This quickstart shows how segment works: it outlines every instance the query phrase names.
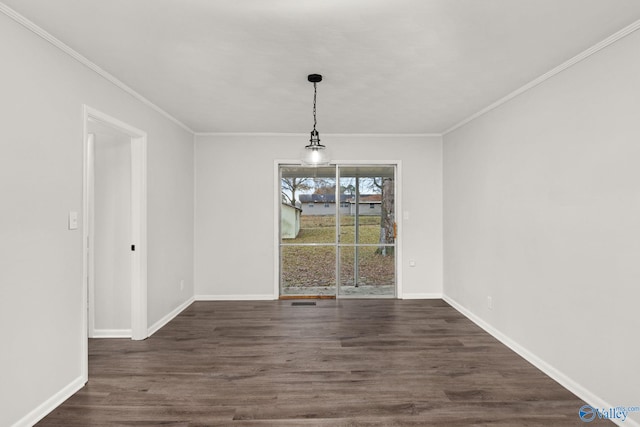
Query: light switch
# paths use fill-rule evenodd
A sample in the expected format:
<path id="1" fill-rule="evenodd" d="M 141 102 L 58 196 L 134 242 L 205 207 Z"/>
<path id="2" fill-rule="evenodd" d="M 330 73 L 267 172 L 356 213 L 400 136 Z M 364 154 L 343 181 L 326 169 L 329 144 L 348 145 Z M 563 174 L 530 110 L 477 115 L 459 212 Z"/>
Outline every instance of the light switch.
<path id="1" fill-rule="evenodd" d="M 72 211 L 70 211 L 69 214 L 68 222 L 68 226 L 69 230 L 74 230 L 78 228 L 78 212 Z"/>

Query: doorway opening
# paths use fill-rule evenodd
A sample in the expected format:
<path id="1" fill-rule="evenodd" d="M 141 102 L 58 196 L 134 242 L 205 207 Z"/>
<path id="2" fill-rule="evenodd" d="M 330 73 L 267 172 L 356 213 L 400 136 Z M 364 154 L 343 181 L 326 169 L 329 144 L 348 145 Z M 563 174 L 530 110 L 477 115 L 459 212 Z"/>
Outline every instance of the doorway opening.
<path id="1" fill-rule="evenodd" d="M 146 133 L 85 105 L 84 110 L 84 156 L 83 263 L 84 267 L 83 306 L 83 376 L 88 377 L 88 338 L 127 337 L 138 341 L 148 337 L 147 324 L 146 176 Z"/>
<path id="2" fill-rule="evenodd" d="M 397 230 L 395 218 L 396 206 L 396 166 L 391 164 L 379 165 L 338 165 L 326 167 L 279 166 L 280 197 L 279 252 L 279 298 L 393 298 L 397 296 L 397 250 Z"/>
<path id="3" fill-rule="evenodd" d="M 131 157 L 131 137 L 126 134 L 103 123 L 90 118 L 88 125 L 88 148 L 89 226 L 88 311 L 88 338 L 132 338 L 132 324 L 131 295 L 132 291 L 131 264 L 131 241 L 132 227 L 131 208 L 132 204 L 131 177 L 132 168 Z"/>

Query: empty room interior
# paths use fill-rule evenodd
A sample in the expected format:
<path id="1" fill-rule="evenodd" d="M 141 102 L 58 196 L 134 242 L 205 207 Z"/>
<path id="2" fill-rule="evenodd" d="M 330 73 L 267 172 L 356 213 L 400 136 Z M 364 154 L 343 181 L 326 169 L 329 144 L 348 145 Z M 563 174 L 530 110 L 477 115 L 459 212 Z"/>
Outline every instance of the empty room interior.
<path id="1" fill-rule="evenodd" d="M 345 425 L 640 425 L 640 2 L 633 0 L 278 0 L 208 1 L 2 0 L 0 7 L 0 187 L 0 329 L 0 425 Z"/>

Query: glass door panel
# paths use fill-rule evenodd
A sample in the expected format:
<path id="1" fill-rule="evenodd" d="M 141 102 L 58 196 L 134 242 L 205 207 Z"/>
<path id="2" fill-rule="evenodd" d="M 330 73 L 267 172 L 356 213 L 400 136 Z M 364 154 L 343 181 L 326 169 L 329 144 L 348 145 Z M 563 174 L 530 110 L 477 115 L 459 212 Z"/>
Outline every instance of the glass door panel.
<path id="1" fill-rule="evenodd" d="M 395 218 L 395 166 L 339 166 L 339 187 L 341 195 L 341 206 L 339 210 L 339 244 L 340 281 L 338 295 L 343 296 L 368 297 L 394 297 L 396 285 L 395 239 L 396 235 Z"/>
<path id="2" fill-rule="evenodd" d="M 280 210 L 280 295 L 285 297 L 290 296 L 336 296 L 336 243 L 337 239 L 336 226 L 336 167 L 316 167 L 282 166 L 280 172 L 281 205 Z"/>

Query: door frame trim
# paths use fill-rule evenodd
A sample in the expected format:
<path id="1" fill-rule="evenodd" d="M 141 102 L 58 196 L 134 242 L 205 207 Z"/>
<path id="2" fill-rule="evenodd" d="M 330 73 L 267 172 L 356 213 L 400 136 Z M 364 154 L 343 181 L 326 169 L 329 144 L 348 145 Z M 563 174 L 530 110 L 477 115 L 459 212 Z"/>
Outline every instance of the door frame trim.
<path id="1" fill-rule="evenodd" d="M 331 162 L 330 166 L 386 165 L 395 166 L 395 190 L 394 199 L 396 216 L 395 220 L 397 228 L 397 235 L 395 243 L 396 261 L 396 299 L 403 299 L 402 274 L 402 268 L 403 264 L 402 259 L 402 221 L 403 217 L 402 212 L 402 160 L 336 160 Z M 280 293 L 280 228 L 281 224 L 280 211 L 281 198 L 280 181 L 280 167 L 289 165 L 293 166 L 297 165 L 302 166 L 299 159 L 295 160 L 276 159 L 274 162 L 274 170 L 273 174 L 274 180 L 274 253 L 273 299 L 279 299 Z"/>
<path id="2" fill-rule="evenodd" d="M 93 173 L 89 147 L 89 121 L 96 121 L 111 127 L 118 131 L 127 135 L 131 138 L 131 219 L 132 243 L 136 249 L 132 252 L 131 267 L 131 326 L 132 330 L 131 339 L 136 340 L 142 340 L 148 337 L 147 321 L 147 133 L 84 104 L 83 106 L 83 245 L 82 322 L 82 376 L 86 382 L 88 378 L 88 344 L 89 322 L 88 304 L 89 288 L 89 251 L 92 245 L 90 238 L 92 222 L 90 216 L 91 191 L 90 184 L 90 174 Z"/>

